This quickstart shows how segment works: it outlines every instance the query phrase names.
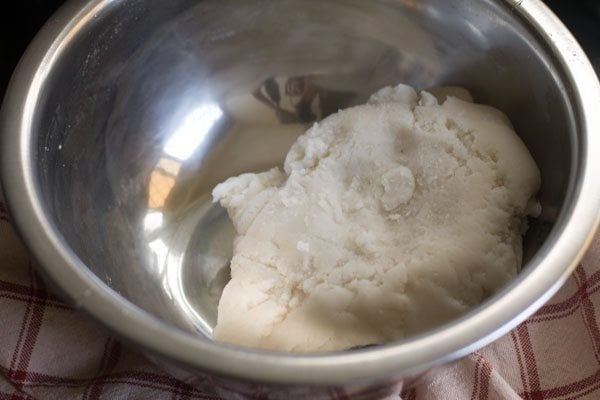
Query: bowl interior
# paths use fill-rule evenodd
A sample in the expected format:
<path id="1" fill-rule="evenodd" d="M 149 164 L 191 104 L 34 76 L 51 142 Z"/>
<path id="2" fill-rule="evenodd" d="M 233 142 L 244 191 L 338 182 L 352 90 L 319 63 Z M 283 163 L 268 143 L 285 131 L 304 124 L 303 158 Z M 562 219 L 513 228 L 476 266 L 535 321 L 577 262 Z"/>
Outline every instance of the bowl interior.
<path id="1" fill-rule="evenodd" d="M 35 167 L 47 212 L 68 245 L 97 277 L 126 299 L 169 323 L 210 340 L 218 298 L 228 276 L 228 261 L 232 251 L 233 229 L 224 210 L 210 201 L 213 186 L 230 176 L 249 171 L 260 171 L 282 163 L 289 146 L 308 124 L 342 108 L 362 102 L 378 88 L 403 82 L 421 89 L 437 85 L 461 85 L 470 90 L 478 102 L 490 104 L 506 112 L 541 168 L 543 185 L 540 197 L 544 213 L 532 223 L 524 244 L 525 263 L 538 250 L 556 220 L 570 186 L 577 141 L 572 112 L 556 62 L 535 34 L 503 2 L 446 0 L 288 0 L 125 1 L 109 2 L 89 21 L 73 29 L 73 35 L 50 70 L 36 123 L 38 136 L 34 140 Z"/>

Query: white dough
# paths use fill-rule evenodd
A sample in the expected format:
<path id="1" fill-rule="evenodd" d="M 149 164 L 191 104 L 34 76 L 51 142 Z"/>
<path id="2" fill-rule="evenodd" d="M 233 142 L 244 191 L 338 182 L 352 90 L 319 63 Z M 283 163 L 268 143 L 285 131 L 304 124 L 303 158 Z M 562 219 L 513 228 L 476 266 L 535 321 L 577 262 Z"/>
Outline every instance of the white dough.
<path id="1" fill-rule="evenodd" d="M 426 92 L 417 93 L 410 87 L 401 85 L 376 92 L 367 104 L 343 110 L 312 126 L 290 149 L 283 168 L 256 174 L 245 174 L 229 179 L 215 188 L 212 196 L 227 209 L 237 231 L 231 267 L 231 279 L 221 297 L 214 337 L 218 341 L 255 348 L 299 352 L 328 351 L 387 342 L 425 331 L 464 313 L 511 280 L 521 267 L 521 227 L 526 214 L 540 212 L 534 198 L 540 185 L 540 173 L 526 147 L 513 130 L 506 116 L 494 108 L 473 103 L 465 89 L 434 90 L 435 96 Z"/>

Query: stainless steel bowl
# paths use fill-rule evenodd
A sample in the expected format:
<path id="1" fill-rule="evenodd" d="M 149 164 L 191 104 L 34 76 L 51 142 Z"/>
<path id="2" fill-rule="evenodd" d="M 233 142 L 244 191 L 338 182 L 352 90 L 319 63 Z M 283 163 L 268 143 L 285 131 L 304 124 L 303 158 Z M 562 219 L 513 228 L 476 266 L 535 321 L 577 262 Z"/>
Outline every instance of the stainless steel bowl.
<path id="1" fill-rule="evenodd" d="M 396 382 L 473 351 L 507 332 L 545 302 L 565 280 L 583 253 L 600 218 L 600 162 L 592 154 L 600 152 L 600 90 L 592 68 L 572 36 L 540 1 L 396 0 L 203 0 L 96 0 L 68 3 L 43 28 L 23 58 L 11 82 L 2 110 L 2 178 L 13 219 L 46 276 L 75 304 L 116 333 L 189 379 L 209 376 L 218 384 L 244 393 L 252 382 L 265 383 L 276 398 L 294 393 L 318 398 L 333 386 L 368 397 Z M 441 83 L 466 86 L 480 102 L 492 104 L 508 114 L 542 170 L 542 216 L 532 224 L 525 241 L 525 266 L 515 281 L 473 312 L 436 330 L 397 343 L 352 351 L 315 355 L 295 355 L 248 350 L 214 343 L 211 339 L 219 293 L 226 279 L 233 232 L 223 209 L 211 203 L 209 194 L 215 183 L 241 172 L 262 170 L 280 163 L 293 140 L 311 121 L 349 105 L 359 103 L 379 87 L 403 82 L 423 88 Z"/>

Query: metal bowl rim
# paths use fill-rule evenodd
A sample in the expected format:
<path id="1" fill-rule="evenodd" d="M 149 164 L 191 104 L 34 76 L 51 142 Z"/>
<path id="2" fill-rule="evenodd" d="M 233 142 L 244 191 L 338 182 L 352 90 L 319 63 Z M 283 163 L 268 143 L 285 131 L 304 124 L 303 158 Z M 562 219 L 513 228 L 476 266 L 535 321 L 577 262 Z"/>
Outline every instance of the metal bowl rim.
<path id="1" fill-rule="evenodd" d="M 60 233 L 46 216 L 37 183 L 31 143 L 35 125 L 36 108 L 46 78 L 62 52 L 86 24 L 93 23 L 94 18 L 120 2 L 97 0 L 84 3 L 70 0 L 45 25 L 29 47 L 16 70 L 6 93 L 0 117 L 2 178 L 7 204 L 16 228 L 44 273 L 63 291 L 66 296 L 92 317 L 126 340 L 141 346 L 148 351 L 195 369 L 243 379 L 275 383 L 310 384 L 340 384 L 361 380 L 418 374 L 437 364 L 458 358 L 491 342 L 507 332 L 530 315 L 554 294 L 573 270 L 589 245 L 600 220 L 600 160 L 592 156 L 593 150 L 600 151 L 600 136 L 591 133 L 600 131 L 600 113 L 595 109 L 600 102 L 600 87 L 596 76 L 584 53 L 570 33 L 540 0 L 502 0 L 505 6 L 510 7 L 538 33 L 552 50 L 572 89 L 571 97 L 584 137 L 577 163 L 579 175 L 570 204 L 563 212 L 550 238 L 530 263 L 529 268 L 489 303 L 462 318 L 431 332 L 402 342 L 359 351 L 311 355 L 294 355 L 251 350 L 211 343 L 167 325 L 155 317 L 135 306 L 109 288 L 94 275 L 64 242 Z"/>

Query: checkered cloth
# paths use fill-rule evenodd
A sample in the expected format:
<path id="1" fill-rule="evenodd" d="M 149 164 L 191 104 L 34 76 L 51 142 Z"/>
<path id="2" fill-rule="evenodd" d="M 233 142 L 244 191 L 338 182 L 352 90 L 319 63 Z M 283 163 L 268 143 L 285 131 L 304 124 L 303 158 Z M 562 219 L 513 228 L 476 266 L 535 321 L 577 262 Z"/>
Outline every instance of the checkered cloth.
<path id="1" fill-rule="evenodd" d="M 33 270 L 29 257 L 14 233 L 4 206 L 0 204 L 0 400 L 131 399 L 228 399 L 232 397 L 217 388 L 192 386 L 169 376 L 140 355 L 124 346 L 51 293 Z M 424 399 L 600 399 L 600 263 L 595 262 L 600 254 L 600 234 L 589 252 L 568 282 L 555 297 L 532 317 L 495 343 L 459 361 L 437 368 L 412 387 L 404 387 L 400 397 L 405 400 Z M 263 393 L 255 397 L 265 400 L 269 397 Z M 350 399 L 337 392 L 336 399 Z"/>

